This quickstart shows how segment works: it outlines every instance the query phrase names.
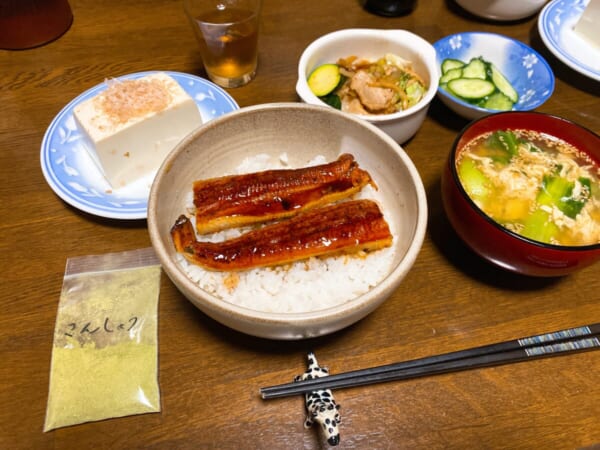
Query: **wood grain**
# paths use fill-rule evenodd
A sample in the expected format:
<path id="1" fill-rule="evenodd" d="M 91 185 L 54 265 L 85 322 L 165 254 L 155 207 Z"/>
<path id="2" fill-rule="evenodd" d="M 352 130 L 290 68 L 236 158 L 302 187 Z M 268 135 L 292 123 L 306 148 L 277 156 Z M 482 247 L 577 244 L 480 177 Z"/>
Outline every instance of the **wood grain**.
<path id="1" fill-rule="evenodd" d="M 506 273 L 483 262 L 461 243 L 445 219 L 439 193 L 441 168 L 456 134 L 466 123 L 435 100 L 420 132 L 403 146 L 414 161 L 426 187 L 430 211 L 427 237 L 413 270 L 389 300 L 363 321 L 332 335 L 303 342 L 275 342 L 241 335 L 205 317 L 179 293 L 166 276 L 162 276 L 159 313 L 159 359 L 162 412 L 81 425 L 43 433 L 53 329 L 66 258 L 70 257 L 150 247 L 145 221 L 122 222 L 90 216 L 64 204 L 45 183 L 39 164 L 40 144 L 47 126 L 67 102 L 106 78 L 146 70 L 173 70 L 204 76 L 197 47 L 178 0 L 70 0 L 75 19 L 70 30 L 54 43 L 26 51 L 0 51 L 0 210 L 0 269 L 2 284 L 0 296 L 0 448 L 162 448 L 323 448 L 326 443 L 316 431 L 303 429 L 304 410 L 301 397 L 263 402 L 258 395 L 258 387 L 286 382 L 305 370 L 305 353 L 311 348 L 333 373 L 446 352 L 547 331 L 600 321 L 600 281 L 596 265 L 563 279 L 529 279 Z M 336 392 L 342 415 L 340 448 L 395 448 L 454 449 L 477 448 L 581 448 L 600 444 L 600 387 L 596 375 L 600 370 L 600 352 L 588 353 Z M 410 16 L 386 19 L 365 12 L 358 1 L 343 0 L 288 2 L 264 0 L 257 78 L 245 87 L 228 91 L 241 106 L 272 102 L 299 101 L 295 93 L 298 60 L 305 45 L 326 32 L 348 27 L 405 28 L 432 42 L 457 31 L 476 30 L 503 33 L 529 44 L 547 58 L 557 77 L 554 95 L 538 110 L 565 117 L 600 133 L 600 85 L 570 70 L 547 51 L 537 33 L 537 17 L 506 24 L 480 21 L 463 13 L 452 1 L 421 1 Z"/>

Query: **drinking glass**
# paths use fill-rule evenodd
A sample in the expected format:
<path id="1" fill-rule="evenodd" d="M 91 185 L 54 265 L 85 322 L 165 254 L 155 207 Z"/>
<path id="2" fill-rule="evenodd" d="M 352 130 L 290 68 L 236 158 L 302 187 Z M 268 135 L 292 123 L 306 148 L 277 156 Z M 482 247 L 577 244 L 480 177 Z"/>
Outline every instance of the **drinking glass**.
<path id="1" fill-rule="evenodd" d="M 199 42 L 200 52 L 207 75 L 215 83 L 223 87 L 232 88 L 244 85 L 254 78 L 257 66 L 259 23 L 262 0 L 184 0 L 184 9 Z"/>

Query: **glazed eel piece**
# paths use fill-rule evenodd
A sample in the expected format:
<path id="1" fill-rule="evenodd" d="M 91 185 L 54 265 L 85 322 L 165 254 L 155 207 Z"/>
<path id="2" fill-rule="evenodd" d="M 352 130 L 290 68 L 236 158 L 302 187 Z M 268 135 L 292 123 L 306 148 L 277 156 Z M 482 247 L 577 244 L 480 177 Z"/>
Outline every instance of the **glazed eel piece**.
<path id="1" fill-rule="evenodd" d="M 360 168 L 352 155 L 343 153 L 336 161 L 324 164 L 296 169 L 277 169 L 239 175 L 234 175 L 195 181 L 193 185 L 193 196 L 196 219 L 196 229 L 199 234 L 213 233 L 224 229 L 289 217 L 301 211 L 350 197 L 369 183 L 376 187 L 368 172 Z"/>
<path id="2" fill-rule="evenodd" d="M 364 250 L 374 250 L 390 246 L 393 239 L 387 223 L 377 204 L 370 200 L 351 200 L 309 210 L 282 221 L 273 223 L 246 233 L 236 238 L 217 243 L 198 241 L 191 221 L 184 215 L 179 217 L 170 231 L 176 250 L 184 255 L 187 260 L 208 270 L 227 271 L 236 271 L 259 267 L 280 265 L 312 257 L 343 253 L 354 253 Z"/>

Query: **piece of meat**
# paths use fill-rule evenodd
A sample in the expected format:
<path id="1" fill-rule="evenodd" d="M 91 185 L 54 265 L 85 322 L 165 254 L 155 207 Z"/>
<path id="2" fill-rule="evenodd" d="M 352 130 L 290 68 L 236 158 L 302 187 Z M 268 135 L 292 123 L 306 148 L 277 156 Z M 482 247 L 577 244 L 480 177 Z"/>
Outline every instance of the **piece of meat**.
<path id="1" fill-rule="evenodd" d="M 341 99 L 341 110 L 344 112 L 356 114 L 361 114 L 365 115 L 370 113 L 364 109 L 363 105 L 357 97 L 349 96 L 342 96 Z"/>
<path id="2" fill-rule="evenodd" d="M 217 243 L 198 241 L 192 223 L 184 214 L 178 218 L 171 230 L 171 234 L 175 248 L 179 252 L 189 261 L 210 270 L 227 271 L 237 271 L 257 267 L 280 265 L 312 257 L 342 253 L 354 253 L 364 250 L 373 250 L 391 246 L 392 236 L 387 223 L 377 204 L 370 200 L 353 200 L 308 210 L 284 221 L 273 223 L 246 233 L 236 238 Z"/>
<path id="3" fill-rule="evenodd" d="M 352 155 L 343 153 L 337 160 L 326 164 L 297 169 L 287 169 L 273 170 L 194 181 L 193 189 L 197 232 L 201 234 L 216 232 L 227 228 L 238 227 L 250 224 L 289 217 L 303 210 L 347 198 L 359 191 L 369 183 L 376 187 L 368 172 L 360 168 Z"/>
<path id="4" fill-rule="evenodd" d="M 358 96 L 363 106 L 368 110 L 372 112 L 375 112 L 384 110 L 391 106 L 394 100 L 395 91 L 389 88 L 377 87 L 375 78 L 370 74 L 363 70 L 358 70 L 351 79 L 350 87 Z"/>

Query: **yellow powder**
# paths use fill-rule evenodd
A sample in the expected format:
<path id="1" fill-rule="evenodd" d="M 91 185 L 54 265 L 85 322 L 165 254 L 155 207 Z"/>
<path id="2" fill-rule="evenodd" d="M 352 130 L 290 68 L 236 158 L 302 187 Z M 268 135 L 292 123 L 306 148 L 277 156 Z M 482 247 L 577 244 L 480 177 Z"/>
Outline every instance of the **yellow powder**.
<path id="1" fill-rule="evenodd" d="M 48 402 L 44 431 L 75 424 L 134 414 L 160 411 L 157 365 L 157 306 L 160 276 L 160 265 L 140 268 L 98 272 L 82 273 L 65 277 L 59 305 L 53 345 Z"/>
<path id="2" fill-rule="evenodd" d="M 156 383 L 156 347 L 131 342 L 124 344 L 119 344 L 101 349 L 90 347 L 67 349 L 55 348 L 53 352 L 53 370 L 44 432 L 57 427 L 135 414 L 160 411 L 159 394 Z"/>

